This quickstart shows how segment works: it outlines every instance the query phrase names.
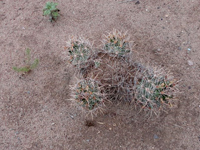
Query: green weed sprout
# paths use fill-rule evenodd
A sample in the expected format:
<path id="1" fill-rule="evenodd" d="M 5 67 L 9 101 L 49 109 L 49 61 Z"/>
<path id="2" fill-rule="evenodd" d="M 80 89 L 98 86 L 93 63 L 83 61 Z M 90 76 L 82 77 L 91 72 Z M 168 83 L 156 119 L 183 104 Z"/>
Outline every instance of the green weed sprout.
<path id="1" fill-rule="evenodd" d="M 143 108 L 147 108 L 155 112 L 157 110 L 161 110 L 165 104 L 170 107 L 172 106 L 171 100 L 174 98 L 175 84 L 175 81 L 168 79 L 167 75 L 164 76 L 160 74 L 161 75 L 156 75 L 153 71 L 151 72 L 147 70 L 142 74 L 142 78 L 139 80 L 138 81 L 136 86 L 135 93 L 136 102 L 140 104 L 142 106 L 142 110 Z"/>
<path id="2" fill-rule="evenodd" d="M 91 55 L 92 52 L 91 49 L 92 46 L 89 41 L 81 37 L 72 37 L 67 43 L 67 48 L 69 53 L 70 59 L 71 60 L 69 60 L 71 64 L 79 66 L 82 64 L 85 64 L 88 60 Z"/>
<path id="3" fill-rule="evenodd" d="M 103 41 L 104 45 L 104 50 L 111 54 L 114 54 L 119 56 L 123 56 L 128 53 L 130 52 L 129 41 L 128 43 L 129 38 L 127 37 L 126 33 L 122 34 L 122 33 L 114 29 L 113 32 L 108 33 L 108 35 L 104 35 L 104 37 L 105 37 Z"/>
<path id="4" fill-rule="evenodd" d="M 49 16 L 49 19 L 52 23 L 53 19 L 55 21 L 59 16 L 59 12 L 60 10 L 56 8 L 58 4 L 54 2 L 47 2 L 44 9 L 43 10 L 43 15 L 45 16 Z"/>
<path id="5" fill-rule="evenodd" d="M 29 72 L 38 66 L 39 62 L 38 58 L 37 60 L 36 58 L 32 64 L 30 61 L 31 57 L 30 53 L 30 49 L 28 47 L 26 50 L 26 58 L 27 56 L 26 61 L 26 66 L 24 67 L 13 67 L 13 71 L 14 70 L 18 72 L 27 73 Z"/>

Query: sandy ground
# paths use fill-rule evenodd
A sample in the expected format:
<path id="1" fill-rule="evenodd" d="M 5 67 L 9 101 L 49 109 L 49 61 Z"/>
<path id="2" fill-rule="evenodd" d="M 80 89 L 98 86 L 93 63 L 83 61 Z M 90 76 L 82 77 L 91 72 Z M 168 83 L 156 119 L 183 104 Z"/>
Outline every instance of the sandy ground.
<path id="1" fill-rule="evenodd" d="M 200 103 L 199 98 L 200 94 L 200 29 L 200 4 L 199 0 L 157 0 L 146 1 L 142 0 L 137 1 L 115 0 L 57 0 L 61 15 L 57 22 L 51 23 L 41 14 L 46 1 L 36 0 L 22 0 L 18 1 L 10 0 L 0 0 L 0 111 L 0 150 L 7 150 L 113 150 L 200 150 Z M 167 113 L 162 113 L 160 117 L 148 119 L 144 117 L 143 113 L 138 114 L 131 106 L 124 105 L 120 105 L 113 107 L 105 114 L 99 116 L 94 119 L 94 126 L 90 127 L 85 126 L 86 117 L 78 109 L 71 106 L 71 102 L 67 100 L 70 92 L 69 85 L 73 79 L 73 73 L 68 64 L 64 47 L 70 35 L 83 35 L 93 41 L 95 41 L 95 46 L 99 45 L 103 34 L 110 31 L 114 28 L 123 31 L 127 31 L 135 45 L 133 50 L 139 61 L 156 66 L 161 66 L 165 69 L 171 71 L 176 79 L 181 79 L 179 87 L 181 93 L 178 97 L 178 106 L 172 109 Z M 38 58 L 40 62 L 39 66 L 29 74 L 22 77 L 19 73 L 13 71 L 12 66 L 22 66 L 24 63 L 25 49 L 30 47 L 33 59 Z"/>

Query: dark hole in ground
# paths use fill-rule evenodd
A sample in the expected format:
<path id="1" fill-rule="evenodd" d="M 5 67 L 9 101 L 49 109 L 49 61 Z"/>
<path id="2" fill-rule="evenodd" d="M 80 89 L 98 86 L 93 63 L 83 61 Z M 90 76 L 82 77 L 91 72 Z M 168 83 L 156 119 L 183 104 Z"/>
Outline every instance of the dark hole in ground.
<path id="1" fill-rule="evenodd" d="M 95 121 L 91 120 L 86 120 L 85 122 L 85 126 L 89 127 L 96 126 L 96 125 Z"/>

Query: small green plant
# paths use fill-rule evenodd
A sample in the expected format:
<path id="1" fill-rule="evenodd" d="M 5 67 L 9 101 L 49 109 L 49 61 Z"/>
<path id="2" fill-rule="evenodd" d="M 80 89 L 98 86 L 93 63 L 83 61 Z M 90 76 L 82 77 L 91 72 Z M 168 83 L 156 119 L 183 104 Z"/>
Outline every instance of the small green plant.
<path id="1" fill-rule="evenodd" d="M 78 37 L 72 37 L 67 43 L 67 48 L 69 53 L 70 59 L 69 61 L 74 65 L 78 65 L 78 66 L 87 62 L 91 54 L 91 44 L 87 40 L 80 37 L 76 38 Z"/>
<path id="2" fill-rule="evenodd" d="M 95 81 L 91 79 L 85 79 L 81 81 L 79 81 L 74 90 L 75 90 L 74 97 L 77 102 L 87 110 L 90 111 L 94 111 L 99 110 L 102 106 L 104 102 L 103 101 L 103 97 L 101 93 L 100 94 L 100 89 L 96 81 Z"/>
<path id="3" fill-rule="evenodd" d="M 13 71 L 14 70 L 18 72 L 27 73 L 29 72 L 38 66 L 39 60 L 37 59 L 36 58 L 32 64 L 30 61 L 31 57 L 30 53 L 30 49 L 28 47 L 26 50 L 26 57 L 27 57 L 25 62 L 26 64 L 26 66 L 22 67 L 13 67 Z"/>
<path id="4" fill-rule="evenodd" d="M 138 81 L 136 86 L 135 93 L 136 102 L 140 104 L 142 107 L 143 108 L 147 108 L 155 112 L 156 110 L 160 110 L 165 105 L 172 106 L 171 100 L 173 99 L 174 90 L 175 82 L 172 81 L 167 78 L 167 75 L 163 76 L 164 75 L 155 75 L 154 72 L 152 72 L 150 73 L 147 69 L 147 71 L 143 73 L 142 78 Z"/>
<path id="5" fill-rule="evenodd" d="M 45 16 L 49 16 L 49 19 L 52 23 L 53 19 L 55 21 L 59 16 L 59 12 L 60 10 L 56 8 L 58 4 L 54 2 L 47 2 L 44 9 L 43 10 L 43 15 Z"/>
<path id="6" fill-rule="evenodd" d="M 125 32 L 125 34 L 123 34 L 120 32 L 116 30 L 112 30 L 114 31 L 112 32 L 107 35 L 105 35 L 105 39 L 103 40 L 104 46 L 104 50 L 111 54 L 114 54 L 119 56 L 123 56 L 131 51 L 130 50 L 128 39 Z"/>

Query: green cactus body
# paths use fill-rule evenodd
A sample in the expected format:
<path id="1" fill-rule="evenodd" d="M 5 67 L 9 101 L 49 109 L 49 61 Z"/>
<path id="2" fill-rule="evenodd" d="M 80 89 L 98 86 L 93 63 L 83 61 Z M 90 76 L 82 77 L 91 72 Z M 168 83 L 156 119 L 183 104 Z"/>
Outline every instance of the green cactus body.
<path id="1" fill-rule="evenodd" d="M 71 58 L 70 62 L 74 65 L 81 64 L 81 63 L 85 63 L 89 57 L 90 53 L 90 49 L 87 47 L 86 47 L 84 43 L 82 44 L 78 44 L 80 43 L 76 42 L 74 43 L 73 44 L 73 48 L 72 46 L 69 50 L 69 53 L 71 57 L 69 58 Z"/>
<path id="2" fill-rule="evenodd" d="M 173 87 L 173 83 L 167 80 L 167 77 L 161 76 L 157 76 L 147 73 L 145 73 L 140 82 L 137 84 L 136 89 L 135 96 L 136 94 L 136 101 L 141 104 L 143 108 L 147 108 L 152 109 L 158 108 L 160 109 L 163 103 L 164 104 L 171 105 L 169 99 L 174 97 L 168 93 L 168 89 L 172 87 Z"/>
<path id="3" fill-rule="evenodd" d="M 115 54 L 119 56 L 124 56 L 125 54 L 131 52 L 129 51 L 131 50 L 127 49 L 128 43 L 121 41 L 119 40 L 121 39 L 116 39 L 115 37 L 112 39 L 110 39 L 110 42 L 106 44 L 105 45 L 104 49 L 110 53 Z"/>
<path id="4" fill-rule="evenodd" d="M 74 65 L 78 65 L 78 66 L 83 64 L 87 62 L 91 54 L 91 47 L 90 43 L 86 40 L 79 37 L 80 38 L 74 38 L 70 39 L 70 40 L 67 44 L 69 45 L 67 45 L 70 58 L 70 63 Z"/>
<path id="5" fill-rule="evenodd" d="M 126 54 L 130 52 L 129 43 L 127 39 L 126 38 L 126 34 L 123 34 L 116 30 L 113 30 L 113 32 L 106 36 L 104 40 L 104 50 L 111 54 L 114 54 L 120 56 L 124 56 Z"/>
<path id="6" fill-rule="evenodd" d="M 102 105 L 103 102 L 102 97 L 100 93 L 98 88 L 98 84 L 96 82 L 89 79 L 88 80 L 84 80 L 78 83 L 76 89 L 75 97 L 78 102 L 85 108 L 88 110 L 93 110 L 97 108 L 101 105 Z"/>

